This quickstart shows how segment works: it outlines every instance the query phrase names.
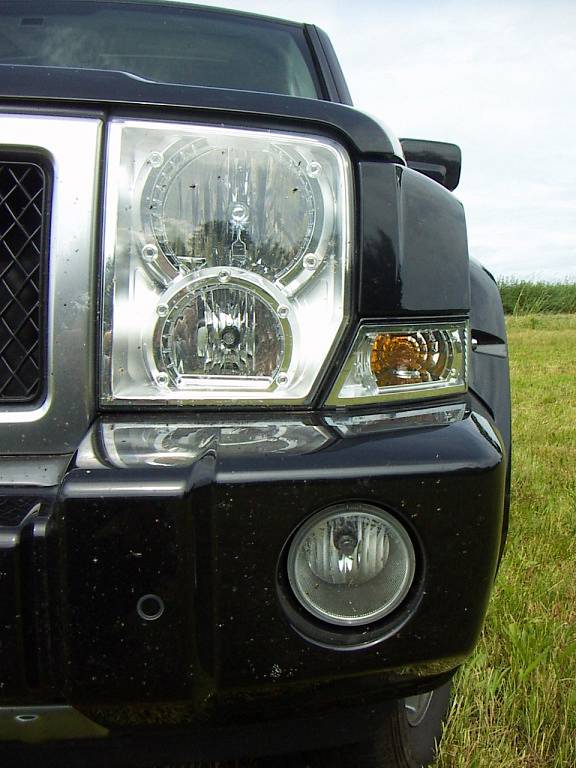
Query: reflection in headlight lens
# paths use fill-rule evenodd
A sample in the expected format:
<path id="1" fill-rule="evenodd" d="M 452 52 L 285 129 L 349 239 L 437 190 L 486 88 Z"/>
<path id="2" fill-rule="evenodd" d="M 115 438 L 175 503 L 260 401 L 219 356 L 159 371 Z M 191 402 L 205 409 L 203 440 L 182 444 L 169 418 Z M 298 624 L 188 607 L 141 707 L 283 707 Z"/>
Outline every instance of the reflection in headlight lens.
<path id="1" fill-rule="evenodd" d="M 272 279 L 278 279 L 291 269 L 301 257 L 313 247 L 314 232 L 318 206 L 322 206 L 322 197 L 312 189 L 318 183 L 307 176 L 307 164 L 299 154 L 291 155 L 275 145 L 243 147 L 236 145 L 209 147 L 204 140 L 179 142 L 167 153 L 157 173 L 151 175 L 143 200 L 145 219 L 149 219 L 152 231 L 163 252 L 176 269 L 187 271 L 200 267 L 230 266 L 244 268 Z"/>

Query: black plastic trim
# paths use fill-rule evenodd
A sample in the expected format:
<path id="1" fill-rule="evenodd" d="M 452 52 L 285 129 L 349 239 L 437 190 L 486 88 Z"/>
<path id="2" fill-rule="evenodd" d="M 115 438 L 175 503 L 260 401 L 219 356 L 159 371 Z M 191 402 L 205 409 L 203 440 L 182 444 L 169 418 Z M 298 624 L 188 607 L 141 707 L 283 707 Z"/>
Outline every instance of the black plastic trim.
<path id="1" fill-rule="evenodd" d="M 101 107 L 116 104 L 163 108 L 175 112 L 186 110 L 184 119 L 190 119 L 190 110 L 194 110 L 194 120 L 199 112 L 212 113 L 212 119 L 219 120 L 222 115 L 265 116 L 268 120 L 277 118 L 306 126 L 316 125 L 342 136 L 358 153 L 404 164 L 402 156 L 396 153 L 400 145 L 387 135 L 379 123 L 369 116 L 348 106 L 327 101 L 246 91 L 162 84 L 144 80 L 124 73 L 109 71 L 0 65 L 0 98 L 18 103 L 31 102 L 36 109 L 40 101 L 68 107 L 73 103 L 84 106 L 92 104 Z"/>

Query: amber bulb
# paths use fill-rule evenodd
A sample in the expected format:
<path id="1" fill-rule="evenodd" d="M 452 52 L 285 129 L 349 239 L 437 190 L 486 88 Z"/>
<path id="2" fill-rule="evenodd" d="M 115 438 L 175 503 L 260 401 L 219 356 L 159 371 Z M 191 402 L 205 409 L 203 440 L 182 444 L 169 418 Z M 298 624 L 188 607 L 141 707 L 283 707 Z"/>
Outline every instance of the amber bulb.
<path id="1" fill-rule="evenodd" d="M 423 366 L 425 362 L 425 357 L 416 338 L 411 335 L 402 335 L 387 333 L 377 334 L 372 344 L 370 356 L 371 373 L 375 376 L 378 387 L 388 386 L 398 384 L 412 383 L 416 380 L 421 380 Z"/>

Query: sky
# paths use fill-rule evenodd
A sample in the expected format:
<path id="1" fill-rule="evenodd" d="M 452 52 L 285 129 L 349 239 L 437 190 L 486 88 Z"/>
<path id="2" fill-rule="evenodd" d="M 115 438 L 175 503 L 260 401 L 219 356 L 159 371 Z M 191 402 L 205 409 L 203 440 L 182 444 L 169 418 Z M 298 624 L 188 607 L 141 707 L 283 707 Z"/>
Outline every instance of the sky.
<path id="1" fill-rule="evenodd" d="M 576 280 L 576 1 L 550 0 L 546 3 L 529 0 L 347 0 L 222 0 L 204 0 L 206 5 L 231 8 L 317 24 L 329 34 L 342 65 L 356 107 L 381 119 L 397 136 L 454 142 L 463 149 L 462 181 L 455 193 L 466 207 L 470 253 L 484 263 L 495 275 L 547 280 Z"/>

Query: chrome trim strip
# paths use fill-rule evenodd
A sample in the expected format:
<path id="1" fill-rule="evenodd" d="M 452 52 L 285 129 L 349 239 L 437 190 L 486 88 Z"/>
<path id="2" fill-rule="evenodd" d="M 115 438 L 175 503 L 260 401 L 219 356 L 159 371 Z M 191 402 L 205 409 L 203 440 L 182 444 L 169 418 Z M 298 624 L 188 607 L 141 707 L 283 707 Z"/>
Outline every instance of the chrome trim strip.
<path id="1" fill-rule="evenodd" d="M 4 742 L 13 740 L 34 743 L 55 740 L 80 739 L 87 738 L 101 738 L 108 735 L 108 730 L 86 717 L 77 710 L 68 706 L 27 706 L 23 707 L 0 707 L 0 733 Z"/>
<path id="2" fill-rule="evenodd" d="M 143 497 L 148 498 L 158 494 L 164 497 L 183 496 L 189 488 L 186 479 L 172 481 L 163 479 L 146 481 L 122 482 L 113 482 L 107 476 L 101 479 L 77 481 L 70 480 L 64 484 L 64 495 L 66 499 L 81 499 L 136 498 Z"/>
<path id="3" fill-rule="evenodd" d="M 0 453 L 5 454 L 52 454 L 73 452 L 84 435 L 94 410 L 95 266 L 95 252 L 97 216 L 97 199 L 102 121 L 92 118 L 55 117 L 39 115 L 0 115 L 0 147 L 39 149 L 50 157 L 53 168 L 53 188 L 49 264 L 48 295 L 47 396 L 43 403 L 29 407 L 4 405 L 0 409 Z"/>
<path id="4" fill-rule="evenodd" d="M 360 414 L 344 413 L 325 416 L 326 423 L 338 431 L 342 437 L 354 437 L 360 435 L 381 433 L 388 431 L 419 428 L 444 426 L 464 419 L 468 408 L 464 402 L 456 404 L 446 404 L 431 408 L 427 407 L 401 411 L 384 411 L 376 413 Z"/>
<path id="5" fill-rule="evenodd" d="M 49 487 L 59 485 L 71 459 L 72 454 L 67 455 L 38 457 L 36 456 L 0 457 L 0 486 L 41 487 Z"/>

